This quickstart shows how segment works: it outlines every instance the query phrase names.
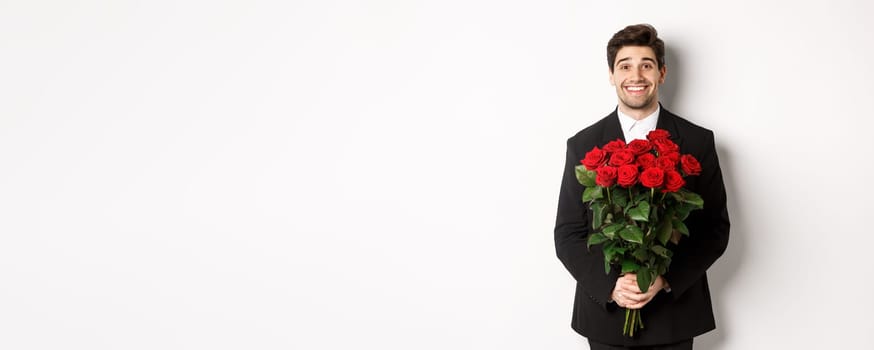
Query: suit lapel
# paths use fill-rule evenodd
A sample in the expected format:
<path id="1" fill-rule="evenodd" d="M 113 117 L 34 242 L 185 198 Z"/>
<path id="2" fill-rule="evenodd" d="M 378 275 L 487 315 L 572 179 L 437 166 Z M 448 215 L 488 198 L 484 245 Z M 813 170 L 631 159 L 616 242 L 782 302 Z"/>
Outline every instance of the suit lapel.
<path id="1" fill-rule="evenodd" d="M 606 143 L 618 139 L 622 139 L 624 142 L 624 134 L 621 128 L 618 117 L 617 110 L 613 109 L 615 110 L 606 118 L 605 123 L 606 123 L 603 129 L 602 139 L 600 145 L 603 147 Z"/>
<path id="2" fill-rule="evenodd" d="M 659 117 L 657 124 L 657 129 L 663 129 L 669 132 L 671 136 L 671 140 L 675 143 L 683 150 L 682 137 L 677 126 L 677 116 L 667 110 L 662 106 L 660 110 Z"/>

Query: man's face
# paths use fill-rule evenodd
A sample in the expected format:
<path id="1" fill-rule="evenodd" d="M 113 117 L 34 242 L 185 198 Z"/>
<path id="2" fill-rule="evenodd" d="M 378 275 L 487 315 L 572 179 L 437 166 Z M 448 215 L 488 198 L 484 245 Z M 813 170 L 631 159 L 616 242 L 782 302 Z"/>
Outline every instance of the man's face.
<path id="1" fill-rule="evenodd" d="M 664 82 L 666 67 L 659 69 L 655 54 L 651 48 L 646 46 L 625 46 L 618 51 L 614 63 L 613 70 L 610 74 L 611 85 L 615 86 L 620 105 L 626 111 L 638 110 L 643 111 L 654 109 L 658 102 L 658 86 Z"/>

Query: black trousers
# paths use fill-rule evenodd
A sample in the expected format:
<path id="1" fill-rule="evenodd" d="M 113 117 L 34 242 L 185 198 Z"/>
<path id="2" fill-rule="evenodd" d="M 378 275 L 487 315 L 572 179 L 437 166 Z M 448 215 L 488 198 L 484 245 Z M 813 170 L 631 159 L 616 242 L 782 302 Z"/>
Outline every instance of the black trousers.
<path id="1" fill-rule="evenodd" d="M 610 345 L 599 343 L 589 340 L 590 349 L 593 350 L 692 350 L 693 340 L 691 339 L 690 339 L 676 343 L 650 346 L 639 346 L 627 347 Z"/>

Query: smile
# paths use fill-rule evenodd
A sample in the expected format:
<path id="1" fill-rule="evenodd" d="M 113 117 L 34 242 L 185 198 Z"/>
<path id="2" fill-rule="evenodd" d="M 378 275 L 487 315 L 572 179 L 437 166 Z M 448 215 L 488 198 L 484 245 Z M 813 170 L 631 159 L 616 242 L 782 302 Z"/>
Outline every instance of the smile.
<path id="1" fill-rule="evenodd" d="M 625 86 L 624 88 L 626 92 L 629 96 L 644 96 L 646 93 L 648 86 Z"/>

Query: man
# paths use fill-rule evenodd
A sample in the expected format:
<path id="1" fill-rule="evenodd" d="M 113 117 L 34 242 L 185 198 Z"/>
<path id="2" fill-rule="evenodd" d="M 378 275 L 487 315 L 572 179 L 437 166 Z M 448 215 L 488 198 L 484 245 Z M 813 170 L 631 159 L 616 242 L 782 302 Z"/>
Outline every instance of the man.
<path id="1" fill-rule="evenodd" d="M 659 89 L 667 74 L 664 56 L 664 44 L 653 27 L 648 25 L 631 25 L 616 33 L 607 45 L 610 82 L 615 87 L 618 98 L 618 108 L 606 117 L 581 131 L 568 140 L 566 162 L 561 186 L 554 237 L 558 257 L 577 282 L 571 328 L 589 339 L 591 349 L 692 349 L 692 338 L 715 328 L 706 271 L 725 250 L 728 242 L 729 226 L 725 190 L 716 152 L 713 133 L 673 114 L 659 105 Z M 704 201 L 704 209 L 693 211 L 686 221 L 690 235 L 671 248 L 674 253 L 668 273 L 657 277 L 647 292 L 642 293 L 633 274 L 619 275 L 615 268 L 605 275 L 603 253 L 597 247 L 587 248 L 587 236 L 592 232 L 590 208 L 581 200 L 584 187 L 576 181 L 574 168 L 589 150 L 618 138 L 628 141 L 645 138 L 648 132 L 656 128 L 667 130 L 682 152 L 694 155 L 702 163 L 701 175 L 686 178 L 686 188 L 701 195 Z M 623 335 L 622 328 L 625 321 L 625 309 L 642 309 L 644 328 L 632 338 Z"/>

